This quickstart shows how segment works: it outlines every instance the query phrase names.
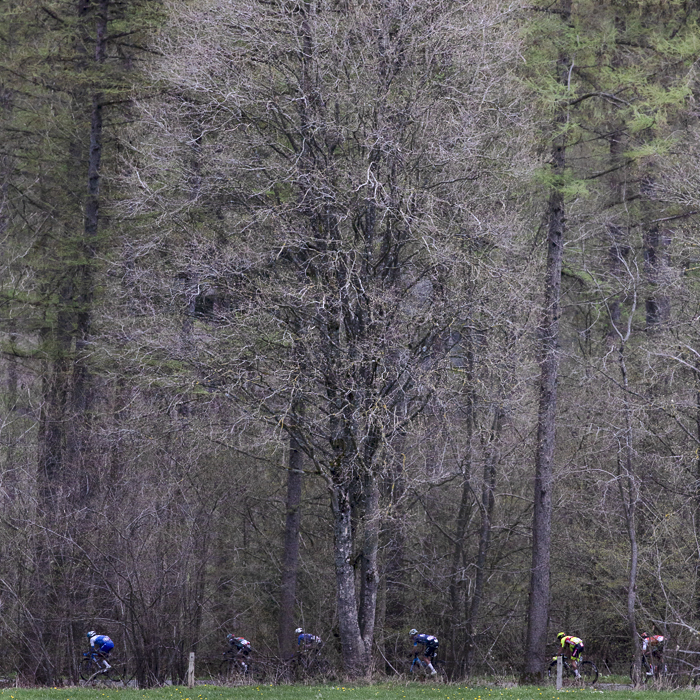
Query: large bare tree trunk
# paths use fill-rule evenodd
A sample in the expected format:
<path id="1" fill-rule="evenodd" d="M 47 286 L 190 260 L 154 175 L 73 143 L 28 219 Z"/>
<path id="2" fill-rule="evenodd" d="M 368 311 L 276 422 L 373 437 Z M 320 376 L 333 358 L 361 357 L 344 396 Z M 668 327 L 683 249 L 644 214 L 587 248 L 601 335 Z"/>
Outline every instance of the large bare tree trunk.
<path id="1" fill-rule="evenodd" d="M 368 661 L 372 658 L 372 644 L 373 644 L 379 582 L 378 563 L 378 552 L 380 525 L 379 500 L 379 489 L 376 478 L 370 474 L 363 481 L 363 521 L 364 528 L 363 539 L 360 557 L 360 593 L 359 626 L 365 649 L 365 654 Z"/>
<path id="2" fill-rule="evenodd" d="M 522 675 L 524 682 L 538 682 L 543 679 L 550 597 L 550 566 L 553 474 L 555 439 L 558 371 L 559 367 L 558 341 L 559 337 L 559 306 L 565 225 L 564 196 L 559 190 L 553 190 L 548 207 L 549 228 L 543 316 L 539 331 L 542 351 L 534 489 L 532 540 L 532 552 L 527 633 L 525 649 L 525 664 Z M 565 162 L 565 147 L 561 145 L 554 150 L 555 173 L 563 173 Z"/>
<path id="3" fill-rule="evenodd" d="M 539 329 L 541 348 L 538 420 L 533 503 L 532 553 L 528 610 L 528 622 L 525 649 L 525 662 L 522 675 L 523 682 L 540 682 L 544 676 L 544 669 L 550 598 L 550 568 L 553 477 L 559 356 L 558 352 L 561 278 L 565 229 L 565 207 L 564 196 L 557 182 L 564 175 L 566 162 L 566 135 L 557 137 L 552 154 L 552 172 L 555 184 L 550 195 L 547 214 L 548 223 L 547 256 L 545 277 L 543 314 Z M 560 82 L 566 86 L 568 78 L 569 58 L 562 54 L 559 59 Z M 568 23 L 571 12 L 571 0 L 560 0 L 562 22 Z M 556 121 L 560 127 L 566 120 L 566 108 L 562 106 Z"/>
<path id="4" fill-rule="evenodd" d="M 351 676 L 360 675 L 366 668 L 366 651 L 360 628 L 359 621 L 355 579 L 355 569 L 353 565 L 353 551 L 352 510 L 348 489 L 342 485 L 334 485 L 331 497 L 334 520 L 334 552 L 338 622 L 341 642 L 343 663 L 346 672 Z"/>
<path id="5" fill-rule="evenodd" d="M 294 437 L 290 435 L 289 444 L 284 548 L 280 589 L 280 606 L 278 624 L 278 645 L 281 656 L 286 659 L 294 653 L 294 622 L 299 554 L 299 540 L 301 517 L 301 501 L 303 481 L 303 455 Z"/>
<path id="6" fill-rule="evenodd" d="M 466 623 L 467 649 L 465 664 L 467 675 L 471 672 L 475 650 L 475 633 L 479 620 L 479 616 L 486 580 L 486 563 L 490 545 L 492 529 L 492 520 L 495 503 L 494 493 L 496 482 L 496 466 L 498 458 L 498 451 L 496 444 L 500 438 L 504 417 L 503 407 L 498 406 L 495 412 L 488 450 L 484 464 L 481 506 L 481 521 L 479 545 L 476 564 L 476 573 L 473 592 Z"/>
<path id="7" fill-rule="evenodd" d="M 669 301 L 663 291 L 662 280 L 663 269 L 665 258 L 665 251 L 670 237 L 668 231 L 662 229 L 656 224 L 652 224 L 651 228 L 644 232 L 644 249 L 645 269 L 648 286 L 647 298 L 645 303 L 646 309 L 646 319 L 647 331 L 651 331 L 669 319 Z"/>
<path id="8" fill-rule="evenodd" d="M 618 356 L 623 392 L 623 405 L 625 425 L 624 436 L 618 458 L 618 482 L 630 547 L 626 612 L 631 644 L 634 651 L 634 666 L 637 672 L 634 682 L 638 686 L 641 676 L 641 647 L 636 625 L 636 596 L 638 561 L 638 549 L 636 515 L 636 509 L 639 498 L 639 488 L 634 470 L 633 457 L 633 444 L 631 410 L 629 402 L 629 388 L 625 352 L 627 340 L 630 328 L 620 342 Z"/>
<path id="9" fill-rule="evenodd" d="M 695 480 L 694 499 L 695 497 L 694 518 L 694 531 L 696 546 L 700 543 L 700 361 L 696 361 L 694 382 L 695 390 L 695 433 L 696 437 Z M 700 618 L 700 586 L 697 581 L 700 580 L 700 560 L 696 566 L 695 600 L 694 605 L 696 617 Z"/>
<path id="10" fill-rule="evenodd" d="M 75 271 L 75 296 L 76 306 L 75 329 L 75 357 L 72 368 L 71 409 L 73 417 L 69 425 L 67 448 L 67 459 L 76 472 L 84 476 L 77 483 L 82 483 L 86 477 L 83 473 L 89 469 L 91 459 L 89 453 L 90 448 L 92 384 L 90 366 L 90 338 L 92 331 L 92 322 L 94 294 L 94 262 L 96 258 L 100 200 L 101 166 L 103 151 L 103 92 L 97 91 L 85 97 L 91 101 L 90 116 L 89 149 L 87 163 L 87 186 L 84 207 L 83 238 L 80 248 L 81 261 Z M 93 41 L 95 48 L 93 60 L 98 67 L 105 62 L 108 38 L 107 28 L 108 24 L 109 0 L 100 0 L 96 4 L 79 1 L 79 15 L 85 23 L 87 34 L 88 24 L 93 15 L 95 24 Z"/>
<path id="11" fill-rule="evenodd" d="M 466 396 L 466 409 L 465 424 L 467 448 L 460 502 L 455 525 L 454 546 L 450 570 L 449 589 L 451 609 L 450 634 L 450 646 L 451 660 L 455 674 L 460 674 L 467 663 L 471 641 L 465 634 L 462 621 L 466 604 L 462 573 L 465 567 L 466 531 L 472 510 L 473 496 L 471 480 L 472 458 L 472 443 L 474 424 L 474 411 L 475 397 L 472 389 L 474 378 L 474 356 L 471 335 L 466 337 L 467 349 L 465 356 L 465 365 L 468 390 Z"/>

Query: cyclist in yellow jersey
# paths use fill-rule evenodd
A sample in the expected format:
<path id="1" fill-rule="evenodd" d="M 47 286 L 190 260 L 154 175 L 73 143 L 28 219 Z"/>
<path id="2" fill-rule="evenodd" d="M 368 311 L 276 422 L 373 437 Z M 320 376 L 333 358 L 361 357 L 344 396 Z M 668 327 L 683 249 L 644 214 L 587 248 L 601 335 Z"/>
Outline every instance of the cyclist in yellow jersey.
<path id="1" fill-rule="evenodd" d="M 571 635 L 567 635 L 563 632 L 556 635 L 562 647 L 561 655 L 569 658 L 573 669 L 577 678 L 581 676 L 578 669 L 578 664 L 581 660 L 582 653 L 584 648 L 584 642 L 579 638 Z"/>

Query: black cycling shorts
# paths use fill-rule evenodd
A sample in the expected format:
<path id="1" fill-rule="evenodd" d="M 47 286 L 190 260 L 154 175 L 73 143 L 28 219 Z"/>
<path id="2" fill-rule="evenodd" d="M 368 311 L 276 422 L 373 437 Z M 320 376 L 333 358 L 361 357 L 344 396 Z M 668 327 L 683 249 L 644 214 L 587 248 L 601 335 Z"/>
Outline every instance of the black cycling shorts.
<path id="1" fill-rule="evenodd" d="M 431 659 L 435 657 L 437 652 L 438 646 L 436 645 L 426 645 L 423 654 L 426 657 L 431 658 Z"/>

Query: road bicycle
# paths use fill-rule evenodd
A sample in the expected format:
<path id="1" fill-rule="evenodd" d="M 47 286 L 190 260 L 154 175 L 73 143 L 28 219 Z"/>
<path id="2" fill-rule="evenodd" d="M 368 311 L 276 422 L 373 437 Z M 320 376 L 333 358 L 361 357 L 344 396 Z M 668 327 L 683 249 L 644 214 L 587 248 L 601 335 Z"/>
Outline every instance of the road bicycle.
<path id="1" fill-rule="evenodd" d="M 660 677 L 666 673 L 666 667 L 660 655 L 654 655 L 652 661 L 656 659 L 657 663 L 650 663 L 647 655 L 643 654 L 641 658 L 641 670 L 632 662 L 630 666 L 630 678 L 635 685 L 638 679 L 639 683 L 643 684 Z"/>
<path id="2" fill-rule="evenodd" d="M 317 646 L 307 649 L 302 649 L 295 654 L 289 661 L 291 677 L 297 681 L 301 681 L 322 676 L 328 676 L 330 673 L 330 666 L 326 660 L 322 657 L 322 647 Z"/>
<path id="3" fill-rule="evenodd" d="M 590 661 L 578 661 L 579 678 L 573 667 L 567 659 L 562 659 L 563 664 L 562 673 L 562 683 L 565 685 L 575 685 L 581 683 L 587 685 L 592 685 L 598 680 L 598 670 L 594 663 Z M 557 658 L 555 657 L 550 663 L 548 671 L 549 678 L 556 681 L 557 673 Z"/>
<path id="4" fill-rule="evenodd" d="M 94 652 L 84 652 L 79 662 L 79 674 L 81 679 L 87 683 L 120 684 L 126 684 L 128 681 L 124 666 L 116 662 L 109 663 L 106 658 Z"/>
<path id="5" fill-rule="evenodd" d="M 252 682 L 253 676 L 253 664 L 249 657 L 242 654 L 236 649 L 231 648 L 223 652 L 223 658 L 219 665 L 218 672 L 218 676 L 221 682 L 225 684 L 247 680 Z"/>
<path id="6" fill-rule="evenodd" d="M 445 681 L 446 677 L 445 664 L 444 660 L 433 659 L 432 664 L 437 674 L 433 675 L 425 662 L 418 656 L 414 656 L 409 667 L 409 675 L 414 678 L 421 679 L 433 680 L 437 682 Z"/>

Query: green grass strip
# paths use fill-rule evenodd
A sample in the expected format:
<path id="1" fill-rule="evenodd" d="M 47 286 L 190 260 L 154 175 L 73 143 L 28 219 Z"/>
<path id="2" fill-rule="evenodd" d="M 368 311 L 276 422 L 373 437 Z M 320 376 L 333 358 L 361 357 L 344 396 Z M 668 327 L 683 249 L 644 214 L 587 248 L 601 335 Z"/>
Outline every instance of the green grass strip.
<path id="1" fill-rule="evenodd" d="M 371 685 L 271 686 L 266 685 L 233 687 L 198 685 L 193 689 L 177 686 L 149 689 L 121 688 L 117 689 L 80 687 L 23 689 L 11 688 L 0 690 L 0 700 L 591 700 L 606 695 L 617 700 L 697 700 L 700 696 L 695 690 L 676 690 L 668 692 L 654 690 L 634 691 L 630 688 L 623 690 L 582 689 L 564 690 L 557 692 L 553 687 L 473 687 L 463 684 L 432 685 L 428 683 L 386 684 Z"/>

